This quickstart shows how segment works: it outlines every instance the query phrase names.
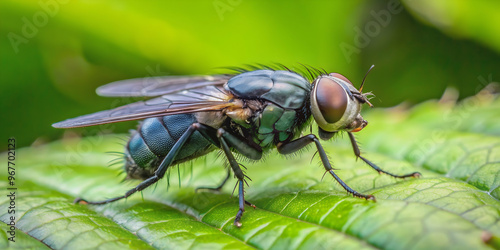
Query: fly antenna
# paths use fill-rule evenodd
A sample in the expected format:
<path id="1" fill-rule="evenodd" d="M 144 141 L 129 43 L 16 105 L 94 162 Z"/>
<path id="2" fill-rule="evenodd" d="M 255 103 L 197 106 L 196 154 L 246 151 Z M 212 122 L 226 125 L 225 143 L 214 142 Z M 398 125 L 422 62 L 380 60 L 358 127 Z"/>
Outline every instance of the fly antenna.
<path id="1" fill-rule="evenodd" d="M 371 66 L 365 75 L 361 84 L 360 89 L 359 87 L 359 92 L 362 93 L 363 85 L 364 87 L 365 80 L 369 72 L 373 69 L 375 65 L 371 65 Z"/>

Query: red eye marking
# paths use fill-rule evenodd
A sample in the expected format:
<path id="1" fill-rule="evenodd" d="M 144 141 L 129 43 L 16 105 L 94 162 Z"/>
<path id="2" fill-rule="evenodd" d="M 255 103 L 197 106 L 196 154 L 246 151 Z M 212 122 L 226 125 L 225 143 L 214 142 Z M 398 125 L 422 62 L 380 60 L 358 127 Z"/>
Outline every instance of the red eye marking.
<path id="1" fill-rule="evenodd" d="M 346 77 L 338 73 L 330 73 L 329 75 L 333 77 L 338 78 L 347 82 L 352 85 L 353 85 Z"/>

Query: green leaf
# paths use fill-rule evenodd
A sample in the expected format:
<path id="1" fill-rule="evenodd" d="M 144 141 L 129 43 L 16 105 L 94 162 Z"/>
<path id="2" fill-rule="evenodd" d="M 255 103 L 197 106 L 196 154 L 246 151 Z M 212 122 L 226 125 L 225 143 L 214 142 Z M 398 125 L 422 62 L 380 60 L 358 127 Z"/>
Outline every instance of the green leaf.
<path id="1" fill-rule="evenodd" d="M 104 152 L 123 150 L 118 140 L 125 136 L 107 135 L 84 138 L 68 138 L 44 146 L 16 149 L 16 243 L 8 242 L 6 233 L 2 238 L 2 248 L 54 248 L 58 249 L 111 248 L 147 249 L 152 248 L 287 249 L 293 248 L 388 249 L 483 249 L 500 248 L 500 126 L 497 120 L 500 101 L 497 97 L 482 93 L 458 103 L 428 101 L 408 110 L 401 106 L 390 109 L 375 109 L 364 114 L 370 125 L 357 135 L 363 150 L 363 155 L 391 173 L 404 174 L 419 170 L 423 178 L 402 180 L 379 174 L 361 161 L 356 161 L 347 138 L 338 138 L 334 141 L 322 142 L 339 176 L 354 189 L 377 198 L 377 202 L 351 197 L 330 176 L 326 176 L 317 156 L 311 160 L 315 152 L 312 148 L 290 160 L 272 151 L 260 162 L 241 162 L 248 168 L 247 173 L 253 180 L 246 190 L 246 199 L 256 205 L 256 209 L 247 206 L 242 220 L 243 226 L 239 229 L 232 224 L 238 208 L 237 197 L 231 196 L 234 180 L 220 192 L 195 192 L 196 186 L 216 186 L 225 176 L 224 160 L 215 153 L 171 169 L 166 178 L 153 187 L 122 201 L 100 206 L 76 205 L 72 203 L 75 197 L 97 200 L 118 196 L 137 185 L 138 181 L 124 181 L 121 167 L 106 167 L 116 157 Z M 9 201 L 4 194 L 0 199 L 0 220 L 9 224 Z M 3 191 L 9 187 L 6 171 L 2 171 L 0 184 Z"/>
<path id="2" fill-rule="evenodd" d="M 455 37 L 462 38 L 468 38 L 479 42 L 497 51 L 500 51 L 500 43 L 499 26 L 494 24 L 499 23 L 500 19 L 496 12 L 500 6 L 499 1 L 477 1 L 473 2 L 461 0 L 431 1 L 427 0 L 421 1 L 416 1 L 404 0 L 403 2 L 412 13 L 419 19 Z"/>

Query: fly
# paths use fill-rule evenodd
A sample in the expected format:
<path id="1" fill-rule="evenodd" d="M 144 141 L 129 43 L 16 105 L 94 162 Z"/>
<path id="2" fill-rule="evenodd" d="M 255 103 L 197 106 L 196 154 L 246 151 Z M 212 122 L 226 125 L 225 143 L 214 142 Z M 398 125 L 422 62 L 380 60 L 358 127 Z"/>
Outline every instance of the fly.
<path id="1" fill-rule="evenodd" d="M 347 132 L 355 155 L 377 171 L 398 178 L 419 177 L 420 173 L 416 172 L 404 175 L 397 175 L 384 171 L 361 155 L 353 133 L 361 130 L 369 123 L 360 115 L 361 107 L 365 103 L 371 106 L 366 93 L 362 93 L 364 78 L 359 90 L 343 75 L 306 67 L 307 72 L 297 72 L 280 65 L 280 69 L 268 67 L 246 69 L 236 68 L 237 74 L 205 76 L 171 76 L 124 80 L 102 86 L 97 89 L 97 94 L 110 97 L 156 97 L 149 100 L 137 102 L 116 108 L 78 117 L 53 124 L 57 128 L 69 128 L 90 126 L 124 121 L 144 119 L 132 134 L 125 148 L 125 170 L 129 178 L 142 179 L 141 183 L 121 196 L 101 201 L 89 201 L 79 198 L 75 202 L 96 205 L 107 204 L 127 197 L 150 186 L 163 178 L 169 167 L 201 156 L 215 150 L 222 150 L 230 165 L 226 179 L 216 189 L 220 189 L 228 180 L 232 172 L 237 179 L 239 199 L 239 208 L 234 221 L 235 226 L 240 227 L 245 204 L 256 207 L 244 199 L 244 187 L 249 178 L 241 168 L 233 155 L 234 151 L 252 160 L 261 160 L 261 156 L 275 147 L 280 154 L 288 154 L 296 152 L 309 144 L 314 143 L 325 170 L 349 193 L 356 197 L 375 200 L 374 196 L 360 193 L 352 189 L 336 175 L 317 136 L 313 134 L 302 135 L 302 132 L 312 119 L 317 123 L 319 139 L 328 140 L 340 132 Z"/>

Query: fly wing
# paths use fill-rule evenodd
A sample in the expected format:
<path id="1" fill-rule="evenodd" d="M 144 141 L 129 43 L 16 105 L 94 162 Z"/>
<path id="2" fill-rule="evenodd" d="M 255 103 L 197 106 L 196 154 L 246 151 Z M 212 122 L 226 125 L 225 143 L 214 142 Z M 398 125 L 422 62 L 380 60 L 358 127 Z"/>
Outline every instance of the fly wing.
<path id="1" fill-rule="evenodd" d="M 158 96 L 175 93 L 175 92 L 207 86 L 222 86 L 232 76 L 226 75 L 215 75 L 213 76 L 170 76 L 154 77 L 131 79 L 114 82 L 101 86 L 96 91 L 98 95 L 112 97 L 137 97 L 144 96 L 149 97 Z"/>
<path id="2" fill-rule="evenodd" d="M 221 110 L 225 108 L 232 107 L 237 108 L 238 104 L 232 101 L 233 96 L 226 90 L 221 87 L 211 86 L 201 87 L 201 88 L 186 90 L 172 94 L 166 95 L 156 98 L 150 100 L 133 103 L 116 108 L 74 118 L 53 124 L 52 126 L 58 128 L 66 128 L 83 127 L 124 121 L 137 120 L 152 117 L 157 117 L 176 114 Z"/>

